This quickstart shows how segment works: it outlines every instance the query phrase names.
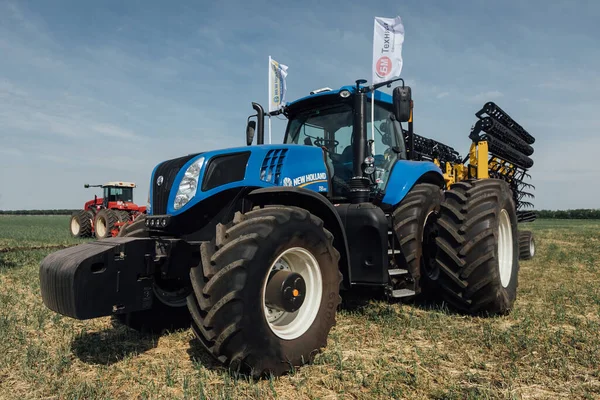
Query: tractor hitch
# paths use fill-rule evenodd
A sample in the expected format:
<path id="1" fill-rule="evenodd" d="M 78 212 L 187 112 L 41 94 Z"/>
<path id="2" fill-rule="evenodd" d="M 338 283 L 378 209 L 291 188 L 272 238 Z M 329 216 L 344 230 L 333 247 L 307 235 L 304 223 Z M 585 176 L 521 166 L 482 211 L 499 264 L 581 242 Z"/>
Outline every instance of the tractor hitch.
<path id="1" fill-rule="evenodd" d="M 42 260 L 39 273 L 42 298 L 44 303 L 49 309 L 66 316 L 81 320 L 150 309 L 155 297 L 153 293 L 156 277 L 167 277 L 172 274 L 179 273 L 178 268 L 169 268 L 170 265 L 191 265 L 192 253 L 190 244 L 180 239 L 170 239 L 115 237 L 99 241 L 94 241 L 54 252 Z"/>

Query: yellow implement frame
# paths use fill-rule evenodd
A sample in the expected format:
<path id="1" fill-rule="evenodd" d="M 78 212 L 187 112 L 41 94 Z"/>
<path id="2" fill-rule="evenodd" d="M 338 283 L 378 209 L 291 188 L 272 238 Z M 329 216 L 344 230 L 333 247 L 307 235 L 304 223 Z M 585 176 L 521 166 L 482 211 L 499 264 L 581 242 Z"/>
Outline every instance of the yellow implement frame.
<path id="1" fill-rule="evenodd" d="M 461 163 L 453 164 L 449 162 L 445 162 L 445 170 L 443 174 L 447 189 L 453 184 L 460 181 L 473 178 L 481 179 L 485 179 L 489 178 L 489 169 L 491 166 L 505 168 L 500 159 L 493 158 L 489 161 L 488 144 L 486 140 L 471 144 L 469 152 L 468 165 Z M 439 160 L 434 159 L 435 164 L 441 167 Z"/>

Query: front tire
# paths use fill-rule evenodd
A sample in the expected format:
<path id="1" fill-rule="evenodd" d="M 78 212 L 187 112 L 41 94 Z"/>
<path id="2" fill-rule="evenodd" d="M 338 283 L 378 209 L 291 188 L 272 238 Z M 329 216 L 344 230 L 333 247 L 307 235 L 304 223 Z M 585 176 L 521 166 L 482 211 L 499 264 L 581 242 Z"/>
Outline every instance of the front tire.
<path id="1" fill-rule="evenodd" d="M 342 277 L 338 267 L 340 255 L 333 245 L 333 237 L 323 226 L 323 221 L 300 207 L 267 206 L 244 214 L 238 212 L 231 223 L 217 225 L 215 239 L 201 244 L 202 263 L 190 271 L 194 294 L 188 297 L 188 305 L 193 319 L 192 327 L 199 340 L 213 356 L 232 369 L 258 377 L 268 373 L 279 376 L 295 367 L 311 362 L 319 349 L 326 346 L 328 334 L 335 322 L 336 310 L 341 300 L 339 290 Z M 304 297 L 296 311 L 286 311 L 287 303 L 275 300 L 279 295 L 293 302 L 300 297 Z M 302 279 L 291 279 L 295 285 L 275 284 L 280 277 L 294 276 L 299 275 Z"/>
<path id="2" fill-rule="evenodd" d="M 496 179 L 485 179 L 455 183 L 445 194 L 445 200 L 442 204 L 438 221 L 438 229 L 436 265 L 440 273 L 437 282 L 446 301 L 461 311 L 471 314 L 504 314 L 510 311 L 515 301 L 518 282 L 519 265 L 517 219 L 514 201 L 510 188 L 506 182 Z"/>
<path id="3" fill-rule="evenodd" d="M 180 293 L 176 292 L 172 293 L 163 289 L 159 285 L 155 283 L 153 294 L 153 304 L 151 309 L 121 314 L 116 314 L 115 317 L 119 322 L 137 331 L 159 333 L 164 330 L 174 330 L 190 327 L 191 319 L 186 302 L 187 292 Z M 145 226 L 146 215 L 136 218 L 135 222 L 123 226 L 119 233 L 118 237 L 148 237 L 149 235 Z"/>

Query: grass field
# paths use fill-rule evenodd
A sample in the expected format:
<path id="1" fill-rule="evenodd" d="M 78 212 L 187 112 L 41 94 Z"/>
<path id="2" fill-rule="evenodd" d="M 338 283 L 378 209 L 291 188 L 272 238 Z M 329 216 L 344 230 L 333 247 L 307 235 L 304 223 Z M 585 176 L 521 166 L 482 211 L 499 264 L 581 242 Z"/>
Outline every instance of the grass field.
<path id="1" fill-rule="evenodd" d="M 79 243 L 68 236 L 68 216 L 0 216 L 0 399 L 80 398 L 181 398 L 208 399 L 233 398 L 324 399 L 328 398 L 369 399 L 409 398 L 421 399 L 600 398 L 600 222 L 580 221 L 540 220 L 528 225 L 536 232 L 537 252 L 535 260 L 521 262 L 520 284 L 515 309 L 509 316 L 497 318 L 474 318 L 452 313 L 442 307 L 427 309 L 411 304 L 391 304 L 378 300 L 342 308 L 329 338 L 328 346 L 313 365 L 304 367 L 285 377 L 254 382 L 232 376 L 215 364 L 194 339 L 190 329 L 154 336 L 143 336 L 113 322 L 110 317 L 87 321 L 79 321 L 59 316 L 46 308 L 39 297 L 38 263 L 53 249 L 39 247 L 64 246 Z"/>

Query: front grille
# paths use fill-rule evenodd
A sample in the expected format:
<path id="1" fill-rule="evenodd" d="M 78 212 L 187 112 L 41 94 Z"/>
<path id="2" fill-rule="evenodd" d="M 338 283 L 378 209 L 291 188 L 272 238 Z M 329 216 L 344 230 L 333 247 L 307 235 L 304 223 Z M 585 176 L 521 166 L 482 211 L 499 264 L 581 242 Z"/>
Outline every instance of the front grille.
<path id="1" fill-rule="evenodd" d="M 244 180 L 247 163 L 250 156 L 250 151 L 245 152 L 222 155 L 214 157 L 210 160 L 206 168 L 206 172 L 203 180 L 202 191 L 207 191 L 226 184 L 239 181 Z"/>
<path id="2" fill-rule="evenodd" d="M 281 171 L 288 149 L 276 149 L 272 150 L 269 150 L 263 161 L 260 172 L 260 179 L 266 182 L 273 183 L 276 185 L 280 184 L 281 175 Z"/>
<path id="3" fill-rule="evenodd" d="M 165 161 L 157 167 L 154 175 L 152 185 L 153 189 L 152 204 L 152 213 L 156 215 L 166 214 L 167 210 L 167 206 L 170 190 L 177 174 L 184 165 L 192 158 L 200 154 L 201 153 L 197 153 L 166 161 Z M 162 183 L 158 186 L 158 180 L 162 175 Z"/>

